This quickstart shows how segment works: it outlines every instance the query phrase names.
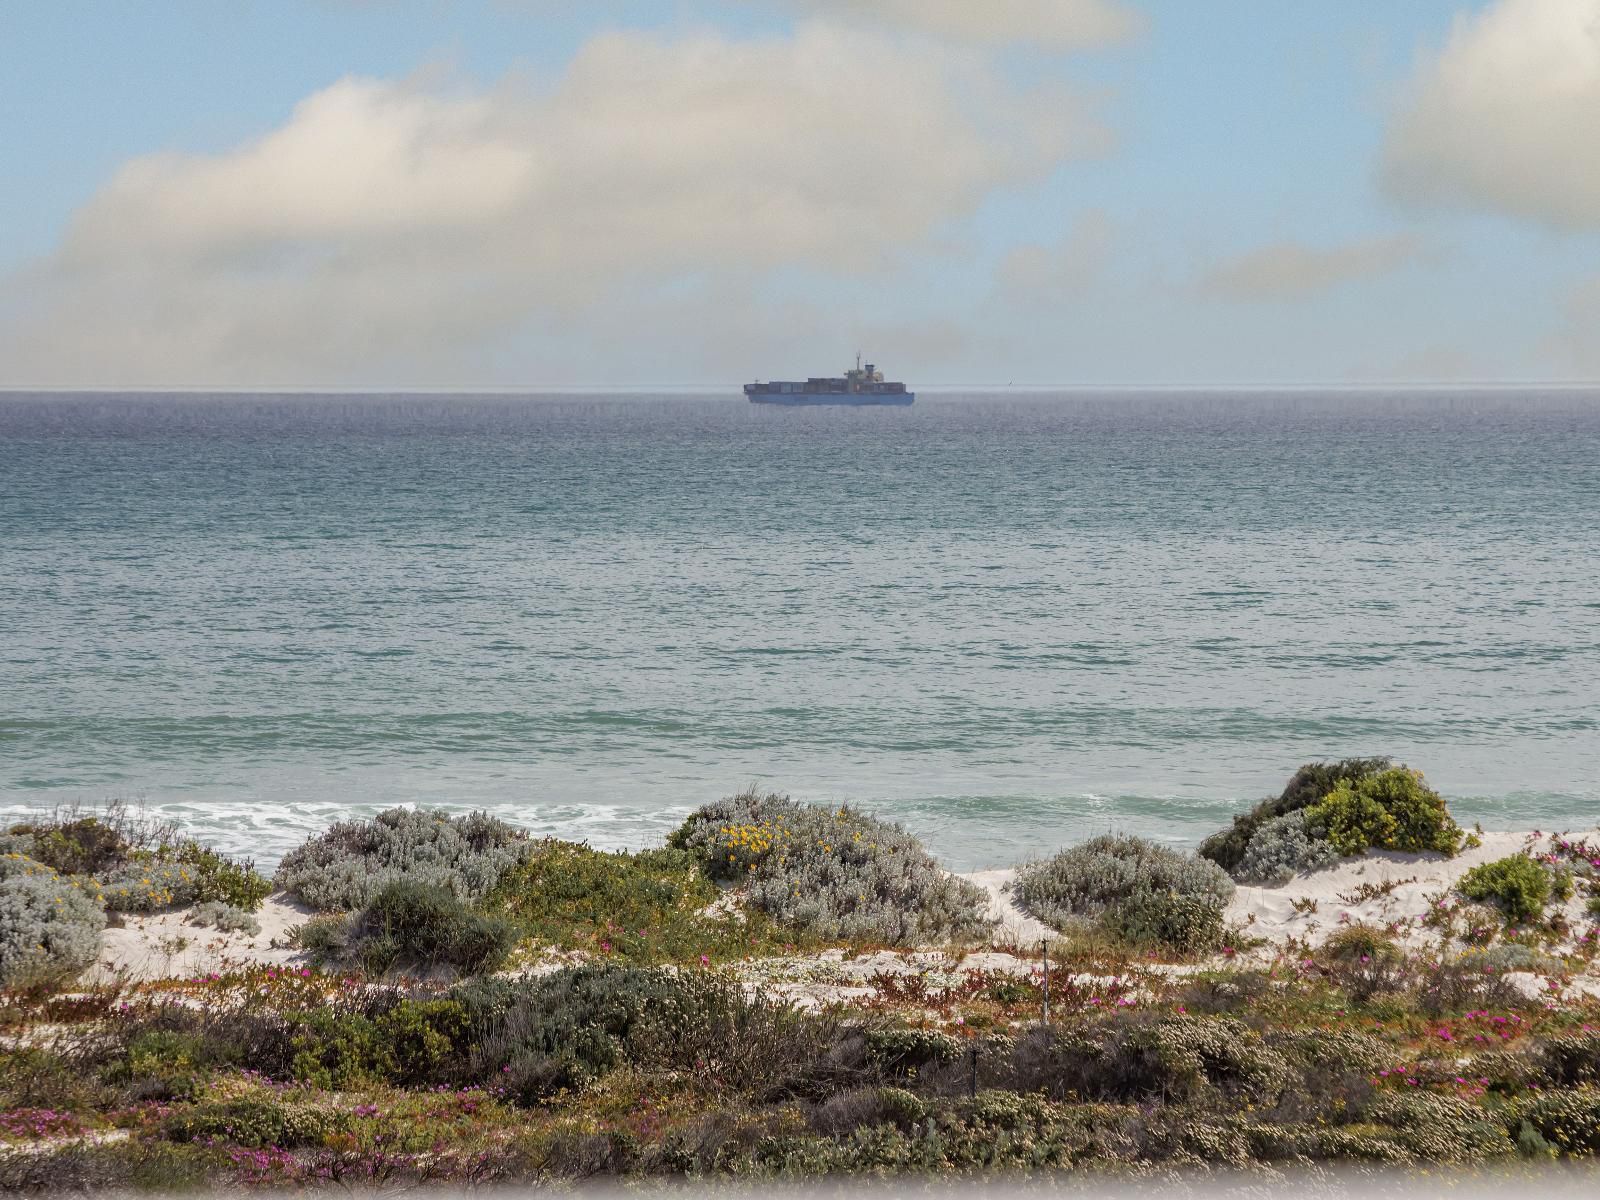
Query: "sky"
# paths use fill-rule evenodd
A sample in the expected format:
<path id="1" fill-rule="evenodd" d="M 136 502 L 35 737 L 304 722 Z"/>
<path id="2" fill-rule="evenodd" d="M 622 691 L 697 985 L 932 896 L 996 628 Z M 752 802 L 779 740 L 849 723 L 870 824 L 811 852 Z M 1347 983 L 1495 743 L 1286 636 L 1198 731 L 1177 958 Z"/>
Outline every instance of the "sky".
<path id="1" fill-rule="evenodd" d="M 837 372 L 860 351 L 912 386 L 1144 386 L 1437 384 L 1600 381 L 1600 0 L 657 0 L 141 0 L 0 4 L 0 388 L 423 389 L 704 386 Z"/>

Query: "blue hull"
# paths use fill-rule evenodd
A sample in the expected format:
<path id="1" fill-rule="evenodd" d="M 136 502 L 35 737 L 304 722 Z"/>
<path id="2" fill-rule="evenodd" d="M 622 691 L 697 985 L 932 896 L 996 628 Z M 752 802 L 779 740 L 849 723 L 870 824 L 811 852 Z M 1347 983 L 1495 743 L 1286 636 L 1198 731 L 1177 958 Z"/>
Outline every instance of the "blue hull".
<path id="1" fill-rule="evenodd" d="M 914 401 L 916 393 L 902 393 L 875 395 L 869 394 L 790 393 L 786 394 L 751 394 L 749 398 L 752 403 L 786 406 L 910 406 Z"/>

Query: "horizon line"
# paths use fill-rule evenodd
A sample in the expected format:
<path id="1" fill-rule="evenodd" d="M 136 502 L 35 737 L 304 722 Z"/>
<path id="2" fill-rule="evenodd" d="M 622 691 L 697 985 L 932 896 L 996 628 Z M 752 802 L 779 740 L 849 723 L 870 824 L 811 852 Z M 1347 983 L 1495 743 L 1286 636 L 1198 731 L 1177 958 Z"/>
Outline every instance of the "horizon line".
<path id="1" fill-rule="evenodd" d="M 743 384 L 715 382 L 638 383 L 570 383 L 564 384 L 395 386 L 377 385 L 133 385 L 39 386 L 0 384 L 1 395 L 331 395 L 458 396 L 480 395 L 529 396 L 586 393 L 629 395 L 669 392 L 705 394 L 729 391 L 737 395 Z M 954 394 L 977 391 L 989 393 L 1083 393 L 1126 392 L 1130 393 L 1273 392 L 1316 392 L 1431 391 L 1600 390 L 1600 379 L 1592 380 L 1536 380 L 1305 382 L 1084 383 L 946 382 L 921 385 L 911 390 L 916 394 L 929 393 Z"/>

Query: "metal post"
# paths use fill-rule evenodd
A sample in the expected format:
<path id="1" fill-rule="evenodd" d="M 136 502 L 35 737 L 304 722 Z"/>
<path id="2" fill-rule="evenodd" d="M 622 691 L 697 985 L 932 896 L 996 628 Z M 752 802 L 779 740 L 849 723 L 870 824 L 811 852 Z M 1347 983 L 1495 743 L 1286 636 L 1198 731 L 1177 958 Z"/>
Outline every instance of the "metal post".
<path id="1" fill-rule="evenodd" d="M 969 1081 L 969 1097 L 975 1101 L 977 1089 L 977 1077 L 978 1047 L 974 1043 L 969 1049 L 969 1064 L 970 1068 Z"/>
<path id="2" fill-rule="evenodd" d="M 1048 956 L 1048 939 L 1041 939 L 1041 948 L 1043 959 L 1043 987 L 1042 1018 L 1044 1023 L 1048 1023 L 1050 1019 L 1050 966 Z"/>

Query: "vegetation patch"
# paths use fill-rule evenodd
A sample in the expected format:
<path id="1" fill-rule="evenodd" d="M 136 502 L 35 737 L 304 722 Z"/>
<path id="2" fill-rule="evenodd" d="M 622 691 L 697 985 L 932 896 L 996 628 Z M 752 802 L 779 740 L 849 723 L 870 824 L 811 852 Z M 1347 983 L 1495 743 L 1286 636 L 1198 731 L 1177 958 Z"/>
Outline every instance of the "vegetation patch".
<path id="1" fill-rule="evenodd" d="M 302 944 L 323 959 L 354 962 L 370 973 L 380 975 L 399 967 L 431 971 L 444 966 L 465 975 L 494 969 L 506 960 L 519 934 L 513 921 L 477 912 L 450 891 L 435 884 L 398 879 L 385 885 L 358 913 L 310 926 L 302 935 Z"/>
<path id="2" fill-rule="evenodd" d="M 1343 779 L 1317 803 L 1306 810 L 1307 826 L 1326 838 L 1342 855 L 1357 855 L 1369 849 L 1455 854 L 1460 848 L 1465 834 L 1449 815 L 1444 799 L 1425 783 L 1420 772 L 1396 766 L 1358 779 Z"/>
<path id="3" fill-rule="evenodd" d="M 478 901 L 490 894 L 506 873 L 523 861 L 534 845 L 525 833 L 480 811 L 456 818 L 437 810 L 395 808 L 382 812 L 370 820 L 340 822 L 285 856 L 274 878 L 277 885 L 317 911 L 335 912 L 359 909 L 391 883 L 401 880 L 438 886 L 466 901 Z"/>
<path id="4" fill-rule="evenodd" d="M 1342 856 L 1352 856 L 1374 849 L 1455 854 L 1469 838 L 1452 819 L 1443 798 L 1417 772 L 1380 757 L 1305 764 L 1298 770 L 1280 796 L 1263 801 L 1249 813 L 1234 817 L 1233 825 L 1206 838 L 1197 852 L 1242 882 L 1279 885 L 1300 874 L 1334 864 Z"/>
<path id="5" fill-rule="evenodd" d="M 74 974 L 96 960 L 106 919 L 102 908 L 92 899 L 42 866 L 37 873 L 18 869 L 13 859 L 12 873 L 0 879 L 0 986 L 10 987 Z"/>
<path id="6" fill-rule="evenodd" d="M 496 909 L 514 918 L 540 944 L 643 963 L 696 961 L 701 956 L 718 961 L 750 954 L 791 950 L 814 939 L 779 929 L 765 913 L 718 903 L 721 892 L 690 851 L 668 848 L 632 853 L 611 853 L 549 838 L 534 844 L 524 861 L 503 876 L 491 899 Z"/>
<path id="7" fill-rule="evenodd" d="M 910 945 L 979 938 L 991 931 L 983 890 L 942 870 L 916 838 L 897 825 L 876 820 L 846 807 L 835 809 L 800 804 L 780 795 L 749 792 L 699 808 L 669 840 L 671 847 L 692 853 L 708 876 L 740 885 L 748 904 L 788 927 L 823 940 L 842 940 L 889 945 Z"/>
<path id="8" fill-rule="evenodd" d="M 1090 920 L 1133 945 L 1169 947 L 1186 953 L 1219 947 L 1223 936 L 1222 912 L 1235 887 L 1225 872 L 1213 863 L 1135 836 L 1103 835 L 1019 870 L 1012 886 L 1021 907 L 1054 928 L 1065 929 L 1077 921 Z"/>
<path id="9" fill-rule="evenodd" d="M 1571 873 L 1552 869 L 1522 853 L 1472 867 L 1457 884 L 1457 890 L 1468 899 L 1495 905 L 1510 919 L 1519 923 L 1539 919 L 1551 898 L 1571 896 Z"/>
<path id="10" fill-rule="evenodd" d="M 1299 812 L 1318 803 L 1343 780 L 1357 781 L 1391 768 L 1392 760 L 1385 758 L 1351 758 L 1332 762 L 1316 762 L 1303 765 L 1296 771 L 1280 795 L 1262 801 L 1248 813 L 1235 816 L 1231 826 L 1206 838 L 1198 849 L 1199 855 L 1216 863 L 1231 874 L 1237 872 L 1243 863 L 1251 842 L 1259 829 L 1269 822 Z"/>

